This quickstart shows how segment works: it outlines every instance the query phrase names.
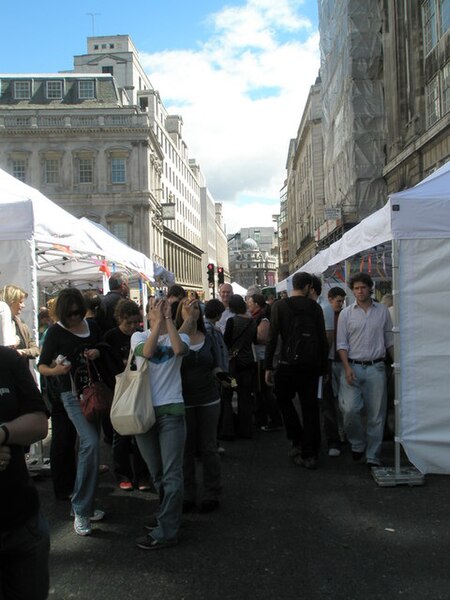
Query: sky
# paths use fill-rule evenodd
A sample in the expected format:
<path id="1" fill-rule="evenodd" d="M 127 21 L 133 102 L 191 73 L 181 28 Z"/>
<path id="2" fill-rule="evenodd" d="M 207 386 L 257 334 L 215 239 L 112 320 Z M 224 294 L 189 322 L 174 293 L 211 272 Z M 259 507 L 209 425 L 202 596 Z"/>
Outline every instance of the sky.
<path id="1" fill-rule="evenodd" d="M 215 201 L 222 202 L 227 233 L 234 233 L 242 227 L 273 226 L 272 215 L 279 213 L 279 198 L 286 174 L 285 168 L 290 138 L 296 137 L 309 89 L 317 77 L 320 62 L 317 8 L 317 0 L 195 0 L 191 3 L 184 0 L 150 0 L 129 6 L 118 0 L 80 0 L 76 3 L 48 0 L 44 3 L 31 2 L 21 3 L 7 2 L 2 8 L 2 34 L 0 38 L 0 73 L 46 73 L 72 69 L 74 56 L 86 53 L 86 38 L 93 35 L 129 34 L 139 52 L 141 62 L 170 114 L 181 114 L 183 121 L 183 135 L 191 157 L 197 160 L 206 178 L 207 185 Z"/>

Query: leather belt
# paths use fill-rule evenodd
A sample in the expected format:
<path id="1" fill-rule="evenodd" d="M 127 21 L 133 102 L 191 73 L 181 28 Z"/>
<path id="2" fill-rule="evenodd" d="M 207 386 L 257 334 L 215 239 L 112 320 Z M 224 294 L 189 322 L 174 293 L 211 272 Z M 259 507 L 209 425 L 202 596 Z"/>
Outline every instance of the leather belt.
<path id="1" fill-rule="evenodd" d="M 384 357 L 383 358 L 379 358 L 374 360 L 366 360 L 368 361 L 360 360 L 348 359 L 348 362 L 353 364 L 357 364 L 365 366 L 370 366 L 380 362 L 382 362 L 385 360 Z"/>

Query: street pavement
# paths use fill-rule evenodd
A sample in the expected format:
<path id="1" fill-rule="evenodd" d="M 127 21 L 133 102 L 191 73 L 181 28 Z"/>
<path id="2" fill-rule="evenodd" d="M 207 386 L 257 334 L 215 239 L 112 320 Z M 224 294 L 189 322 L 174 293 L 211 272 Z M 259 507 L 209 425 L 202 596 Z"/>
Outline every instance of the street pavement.
<path id="1" fill-rule="evenodd" d="M 149 493 L 119 491 L 111 472 L 101 475 L 97 505 L 108 512 L 105 520 L 94 525 L 94 534 L 87 538 L 76 537 L 69 514 L 70 504 L 53 499 L 50 477 L 41 475 L 36 481 L 51 531 L 51 583 L 50 600 L 125 600 L 138 598 L 156 600 L 282 600 L 388 600 L 402 598 L 410 600 L 450 600 L 450 532 L 449 519 L 450 477 L 427 476 L 425 486 L 378 487 L 364 465 L 353 463 L 348 446 L 340 458 L 328 458 L 324 450 L 318 471 L 309 471 L 292 463 L 287 456 L 289 447 L 283 432 L 261 433 L 255 439 L 224 442 L 226 453 L 222 458 L 224 490 L 220 509 L 207 515 L 192 514 L 184 518 L 178 546 L 157 551 L 144 551 L 135 546 L 134 539 L 144 534 L 143 526 L 157 506 L 156 496 Z M 385 443 L 383 451 L 386 462 L 393 464 L 393 443 Z M 104 446 L 103 461 L 110 462 L 110 448 Z"/>

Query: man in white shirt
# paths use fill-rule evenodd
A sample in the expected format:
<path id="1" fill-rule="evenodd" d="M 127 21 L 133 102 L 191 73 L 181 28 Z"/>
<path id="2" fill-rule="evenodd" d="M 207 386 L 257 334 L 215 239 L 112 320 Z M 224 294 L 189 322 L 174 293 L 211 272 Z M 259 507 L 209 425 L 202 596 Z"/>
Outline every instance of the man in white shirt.
<path id="1" fill-rule="evenodd" d="M 340 313 L 337 331 L 337 342 L 336 347 L 343 365 L 339 394 L 339 401 L 344 421 L 344 428 L 352 448 L 353 460 L 360 461 L 365 453 L 367 465 L 371 467 L 380 465 L 380 456 L 386 412 L 386 382 L 385 361 L 386 350 L 393 358 L 393 344 L 392 321 L 387 308 L 383 304 L 373 301 L 371 297 L 374 282 L 367 273 L 360 273 L 352 277 L 349 284 L 356 301 Z M 363 426 L 361 414 L 364 407 L 367 419 L 366 427 Z"/>

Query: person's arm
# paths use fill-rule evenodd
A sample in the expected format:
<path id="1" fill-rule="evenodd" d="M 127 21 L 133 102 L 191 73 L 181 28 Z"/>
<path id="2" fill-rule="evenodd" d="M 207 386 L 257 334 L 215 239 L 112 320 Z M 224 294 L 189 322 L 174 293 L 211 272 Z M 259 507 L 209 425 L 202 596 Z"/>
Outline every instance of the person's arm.
<path id="1" fill-rule="evenodd" d="M 43 412 L 35 412 L 22 415 L 16 418 L 11 421 L 2 423 L 6 428 L 6 432 L 4 428 L 0 427 L 0 446 L 7 445 L 15 445 L 26 446 L 45 438 L 48 431 L 48 420 L 47 415 Z"/>
<path id="2" fill-rule="evenodd" d="M 266 345 L 268 341 L 269 337 L 270 328 L 270 324 L 268 319 L 264 318 L 259 324 L 257 328 L 257 340 L 256 338 L 257 344 L 259 344 Z"/>
<path id="3" fill-rule="evenodd" d="M 356 377 L 350 366 L 348 359 L 348 349 L 349 349 L 347 337 L 347 314 L 345 310 L 340 313 L 337 328 L 336 348 L 343 365 L 346 381 L 351 386 L 356 379 Z"/>

